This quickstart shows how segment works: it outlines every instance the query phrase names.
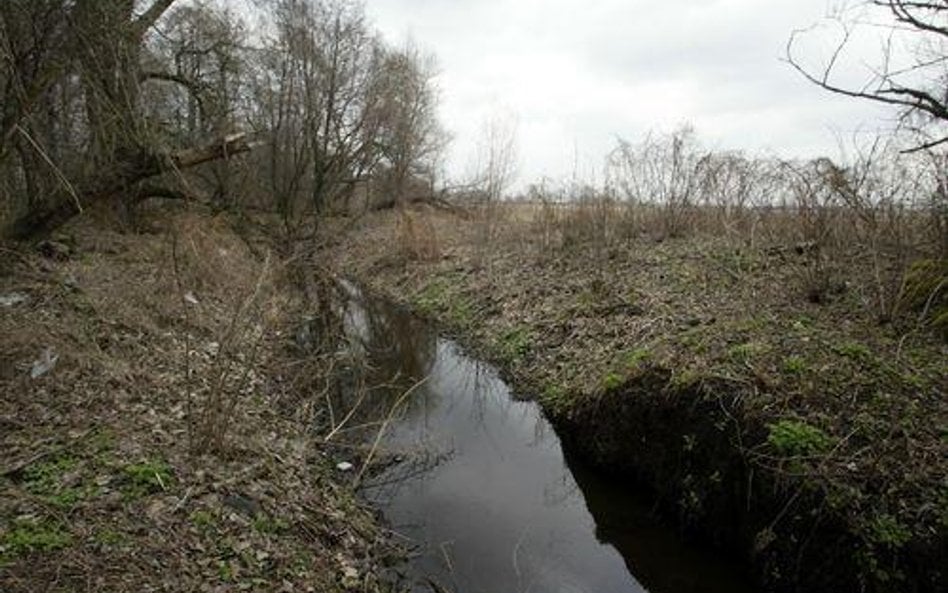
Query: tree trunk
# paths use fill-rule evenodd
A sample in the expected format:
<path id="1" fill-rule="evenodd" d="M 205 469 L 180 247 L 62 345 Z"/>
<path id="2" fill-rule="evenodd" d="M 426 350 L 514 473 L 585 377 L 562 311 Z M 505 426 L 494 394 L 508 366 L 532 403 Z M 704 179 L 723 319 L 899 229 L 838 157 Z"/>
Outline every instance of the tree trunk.
<path id="1" fill-rule="evenodd" d="M 168 171 L 181 170 L 211 161 L 229 157 L 251 150 L 255 145 L 243 134 L 237 134 L 201 147 L 186 149 L 164 154 L 141 151 L 133 157 L 116 163 L 92 176 L 73 193 L 65 190 L 59 192 L 49 207 L 28 214 L 15 222 L 5 234 L 12 238 L 22 240 L 47 234 L 81 212 L 83 207 L 102 199 L 128 190 L 138 182 Z"/>

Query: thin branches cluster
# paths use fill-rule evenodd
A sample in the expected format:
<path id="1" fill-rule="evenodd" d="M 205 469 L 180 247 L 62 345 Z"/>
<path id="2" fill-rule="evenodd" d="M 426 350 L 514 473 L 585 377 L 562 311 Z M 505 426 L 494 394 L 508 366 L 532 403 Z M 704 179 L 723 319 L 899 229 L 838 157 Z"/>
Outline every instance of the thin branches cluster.
<path id="1" fill-rule="evenodd" d="M 420 182 L 433 176 L 445 136 L 436 118 L 435 59 L 409 42 L 398 48 L 387 43 L 370 26 L 360 3 L 348 0 L 264 0 L 245 6 L 211 0 L 185 3 L 172 0 L 101 2 L 94 0 L 11 0 L 0 5 L 0 220 L 5 234 L 23 237 L 50 230 L 88 205 L 103 200 L 115 200 L 123 211 L 146 197 L 182 198 L 233 209 L 257 207 L 280 212 L 287 232 L 297 236 L 314 216 L 357 200 L 412 199 L 432 185 Z"/>

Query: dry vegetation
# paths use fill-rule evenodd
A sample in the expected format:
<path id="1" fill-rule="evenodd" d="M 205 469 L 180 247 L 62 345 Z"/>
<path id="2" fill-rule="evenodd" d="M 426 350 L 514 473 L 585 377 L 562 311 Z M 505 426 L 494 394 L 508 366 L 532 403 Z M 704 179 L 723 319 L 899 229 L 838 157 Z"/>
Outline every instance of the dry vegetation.
<path id="1" fill-rule="evenodd" d="M 0 297 L 15 297 L 0 304 L 0 445 L 4 452 L 0 478 L 0 582 L 4 591 L 214 591 L 235 590 L 284 591 L 387 590 L 379 577 L 382 559 L 390 552 L 370 514 L 360 507 L 336 470 L 329 450 L 318 446 L 314 432 L 324 425 L 307 404 L 323 384 L 335 352 L 311 344 L 301 351 L 295 338 L 299 320 L 313 313 L 313 304 L 295 284 L 292 264 L 269 252 L 267 241 L 244 242 L 234 231 L 227 215 L 149 209 L 141 215 L 149 233 L 125 233 L 95 214 L 63 229 L 54 240 L 34 248 L 5 248 L 0 273 Z M 35 365 L 45 357 L 56 363 L 43 373 Z"/>
<path id="2" fill-rule="evenodd" d="M 777 589 L 938 590 L 944 586 L 948 505 L 945 428 L 948 424 L 946 259 L 943 209 L 850 192 L 856 171 L 868 180 L 879 171 L 869 163 L 844 171 L 825 161 L 789 171 L 781 186 L 767 185 L 767 203 L 753 203 L 761 186 L 748 184 L 746 203 L 726 199 L 734 192 L 708 192 L 707 178 L 696 178 L 692 194 L 676 189 L 664 201 L 621 201 L 589 188 L 559 192 L 537 187 L 533 201 L 470 208 L 463 214 L 422 208 L 409 215 L 432 235 L 420 247 L 391 213 L 374 215 L 337 250 L 343 269 L 369 288 L 435 318 L 506 371 L 524 397 L 536 397 L 570 441 L 609 470 L 629 473 L 654 488 L 664 507 L 681 525 L 751 557 L 762 583 Z M 745 172 L 758 163 L 735 159 Z M 776 191 L 786 191 L 784 202 L 772 200 Z"/>

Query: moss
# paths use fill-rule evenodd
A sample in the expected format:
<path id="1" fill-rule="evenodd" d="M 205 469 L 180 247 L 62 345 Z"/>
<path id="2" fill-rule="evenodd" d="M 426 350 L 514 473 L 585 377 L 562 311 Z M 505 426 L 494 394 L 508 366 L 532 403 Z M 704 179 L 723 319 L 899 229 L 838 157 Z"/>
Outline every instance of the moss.
<path id="1" fill-rule="evenodd" d="M 638 369 L 645 363 L 652 359 L 653 355 L 650 349 L 645 347 L 641 347 L 626 353 L 625 356 L 625 364 L 628 369 Z"/>
<path id="2" fill-rule="evenodd" d="M 908 269 L 904 277 L 899 300 L 899 308 L 917 311 L 927 310 L 928 315 L 935 327 L 942 331 L 948 331 L 948 259 L 924 259 L 914 262 Z"/>

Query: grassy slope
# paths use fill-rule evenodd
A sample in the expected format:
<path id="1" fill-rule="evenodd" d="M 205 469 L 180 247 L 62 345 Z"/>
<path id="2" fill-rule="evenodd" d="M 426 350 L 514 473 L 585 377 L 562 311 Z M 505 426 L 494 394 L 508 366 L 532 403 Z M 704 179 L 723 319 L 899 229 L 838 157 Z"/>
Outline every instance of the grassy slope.
<path id="1" fill-rule="evenodd" d="M 548 248 L 527 223 L 511 223 L 485 248 L 480 224 L 442 213 L 413 215 L 424 222 L 407 225 L 388 213 L 372 218 L 341 247 L 344 269 L 366 285 L 438 319 L 508 372 L 523 395 L 537 397 L 555 422 L 594 460 L 647 481 L 682 524 L 752 556 L 761 581 L 777 589 L 864 587 L 874 590 L 936 590 L 945 586 L 946 530 L 948 523 L 948 399 L 948 350 L 938 337 L 911 325 L 878 325 L 865 305 L 865 296 L 856 282 L 845 283 L 827 304 L 808 303 L 800 280 L 806 269 L 793 251 L 742 250 L 717 240 L 632 241 L 601 248 L 582 246 Z M 393 249 L 414 226 L 436 231 L 439 256 L 422 261 Z M 430 237 L 423 252 L 432 253 Z"/>
<path id="2" fill-rule="evenodd" d="M 0 295 L 25 294 L 29 301 L 0 308 L 0 590 L 6 591 L 288 591 L 379 590 L 375 558 L 385 552 L 371 517 L 355 503 L 348 488 L 339 485 L 329 460 L 315 448 L 308 426 L 295 413 L 285 337 L 305 305 L 278 274 L 264 283 L 264 293 L 236 333 L 226 338 L 234 315 L 254 289 L 263 269 L 224 217 L 190 213 L 152 215 L 150 225 L 160 227 L 152 234 L 121 234 L 86 217 L 61 232 L 71 251 L 49 259 L 25 247 L 4 250 L 0 259 Z M 197 417 L 213 391 L 235 399 L 236 407 L 227 410 L 231 438 L 214 453 L 189 454 L 188 418 Z M 43 377 L 30 379 L 31 363 L 48 347 L 59 356 L 55 368 Z M 186 379 L 184 353 L 189 349 L 192 381 Z M 172 257 L 172 230 L 178 237 L 177 257 Z M 182 300 L 178 283 L 195 301 Z"/>

